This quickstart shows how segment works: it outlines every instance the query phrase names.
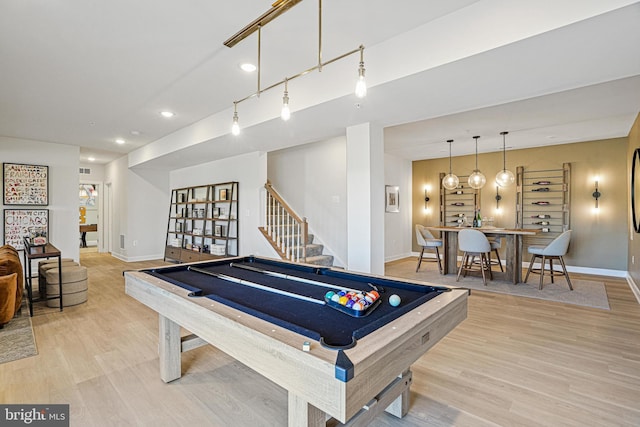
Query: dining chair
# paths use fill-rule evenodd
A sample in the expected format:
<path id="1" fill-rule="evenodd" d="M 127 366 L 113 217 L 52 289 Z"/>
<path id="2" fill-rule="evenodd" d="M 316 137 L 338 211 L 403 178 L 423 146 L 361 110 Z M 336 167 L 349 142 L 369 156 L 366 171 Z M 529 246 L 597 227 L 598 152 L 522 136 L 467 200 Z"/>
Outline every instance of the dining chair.
<path id="1" fill-rule="evenodd" d="M 485 272 L 488 271 L 491 279 L 493 278 L 489 261 L 489 257 L 491 250 L 491 246 L 485 234 L 478 230 L 470 229 L 462 229 L 458 234 L 458 249 L 463 252 L 462 261 L 459 268 L 456 280 L 458 282 L 462 272 L 465 271 L 465 277 L 467 271 L 477 271 L 478 267 L 482 274 L 483 282 L 486 287 L 487 283 Z M 474 267 L 473 258 L 477 256 L 480 257 L 480 266 Z"/>
<path id="2" fill-rule="evenodd" d="M 526 283 L 530 273 L 532 272 L 540 275 L 539 288 L 541 291 L 543 288 L 543 282 L 546 260 L 549 260 L 549 274 L 551 278 L 551 283 L 554 283 L 554 276 L 565 276 L 570 290 L 573 290 L 563 257 L 567 253 L 571 236 L 571 230 L 567 230 L 561 234 L 546 246 L 535 245 L 528 247 L 528 251 L 532 256 L 528 270 L 524 281 Z M 558 259 L 562 267 L 562 272 L 553 270 L 553 259 Z M 541 269 L 536 269 L 532 268 L 536 258 L 541 258 Z"/>
<path id="3" fill-rule="evenodd" d="M 488 239 L 491 249 L 489 253 L 488 260 L 489 265 L 495 265 L 499 266 L 501 272 L 504 272 L 504 268 L 501 262 L 499 251 L 502 245 L 502 237 L 500 236 Z M 492 252 L 495 253 L 496 259 L 492 259 Z M 474 259 L 474 263 L 480 264 L 480 261 Z"/>
<path id="4" fill-rule="evenodd" d="M 491 247 L 491 250 L 489 254 L 489 265 L 499 265 L 501 272 L 504 272 L 504 268 L 501 262 L 499 251 L 502 245 L 502 237 L 498 236 L 492 239 L 488 239 Z M 491 259 L 491 252 L 495 253 L 496 257 L 495 261 Z"/>
<path id="5" fill-rule="evenodd" d="M 443 241 L 434 237 L 427 228 L 420 224 L 416 224 L 415 229 L 417 242 L 421 247 L 421 252 L 419 256 L 416 272 L 418 272 L 419 268 L 424 257 L 425 248 L 430 250 L 435 249 L 436 259 L 438 263 L 438 266 L 440 274 L 443 272 L 441 262 L 439 251 L 439 247 L 443 247 Z"/>

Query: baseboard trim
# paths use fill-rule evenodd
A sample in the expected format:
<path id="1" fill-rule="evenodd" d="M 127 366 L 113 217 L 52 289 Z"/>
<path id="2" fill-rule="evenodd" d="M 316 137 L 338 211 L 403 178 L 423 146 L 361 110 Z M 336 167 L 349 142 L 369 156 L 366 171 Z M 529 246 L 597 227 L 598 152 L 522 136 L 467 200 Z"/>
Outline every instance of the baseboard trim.
<path id="1" fill-rule="evenodd" d="M 631 276 L 627 272 L 626 278 L 630 288 L 639 304 L 640 304 L 640 289 Z"/>
<path id="2" fill-rule="evenodd" d="M 124 262 L 135 262 L 144 261 L 161 260 L 164 258 L 164 254 L 150 255 L 146 255 L 135 257 L 127 257 L 120 254 L 114 253 L 112 251 L 111 255 L 115 258 Z"/>

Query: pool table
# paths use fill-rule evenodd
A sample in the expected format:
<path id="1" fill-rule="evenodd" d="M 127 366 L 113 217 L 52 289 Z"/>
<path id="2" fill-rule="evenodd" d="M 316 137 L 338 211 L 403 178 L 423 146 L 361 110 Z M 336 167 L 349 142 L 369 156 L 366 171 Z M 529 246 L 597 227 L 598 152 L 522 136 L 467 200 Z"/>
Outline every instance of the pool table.
<path id="1" fill-rule="evenodd" d="M 247 256 L 125 272 L 126 293 L 157 312 L 160 324 L 159 341 L 160 375 L 163 381 L 170 382 L 181 377 L 181 352 L 206 344 L 211 344 L 287 390 L 289 426 L 325 426 L 329 416 L 342 423 L 355 422 L 364 424 L 384 410 L 402 418 L 408 410 L 409 390 L 412 374 L 409 366 L 467 317 L 467 291 L 422 283 L 352 272 L 340 269 L 293 263 L 261 257 Z M 362 312 L 346 309 L 324 298 L 327 292 L 341 289 L 379 292 L 379 301 Z M 393 307 L 389 302 L 390 295 L 399 295 L 401 303 Z M 194 334 L 181 338 L 181 327 Z"/>

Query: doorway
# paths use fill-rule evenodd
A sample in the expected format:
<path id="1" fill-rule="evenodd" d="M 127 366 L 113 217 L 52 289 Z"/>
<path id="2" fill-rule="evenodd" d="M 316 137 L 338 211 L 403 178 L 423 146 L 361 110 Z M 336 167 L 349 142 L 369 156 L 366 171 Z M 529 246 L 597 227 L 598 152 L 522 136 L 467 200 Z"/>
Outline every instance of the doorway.
<path id="1" fill-rule="evenodd" d="M 81 252 L 98 252 L 101 240 L 100 235 L 102 234 L 101 217 L 101 197 L 100 184 L 90 183 L 79 183 L 79 243 Z"/>

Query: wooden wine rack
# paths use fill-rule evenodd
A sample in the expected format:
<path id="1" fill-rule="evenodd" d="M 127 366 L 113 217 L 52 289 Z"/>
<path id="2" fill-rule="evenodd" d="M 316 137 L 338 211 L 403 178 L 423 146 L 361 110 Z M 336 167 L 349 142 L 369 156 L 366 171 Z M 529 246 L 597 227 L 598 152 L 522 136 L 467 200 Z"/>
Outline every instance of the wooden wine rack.
<path id="1" fill-rule="evenodd" d="M 516 184 L 516 228 L 531 229 L 537 229 L 541 232 L 534 236 L 527 236 L 524 240 L 524 245 L 546 245 L 563 232 L 570 229 L 570 187 L 571 163 L 564 163 L 561 169 L 535 170 L 526 170 L 521 166 L 517 168 Z"/>

